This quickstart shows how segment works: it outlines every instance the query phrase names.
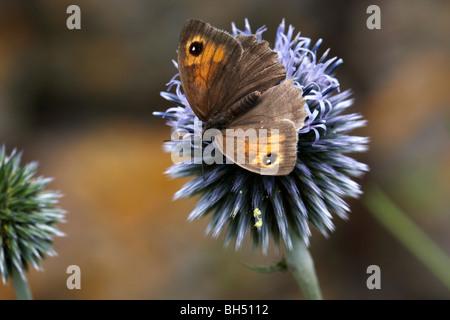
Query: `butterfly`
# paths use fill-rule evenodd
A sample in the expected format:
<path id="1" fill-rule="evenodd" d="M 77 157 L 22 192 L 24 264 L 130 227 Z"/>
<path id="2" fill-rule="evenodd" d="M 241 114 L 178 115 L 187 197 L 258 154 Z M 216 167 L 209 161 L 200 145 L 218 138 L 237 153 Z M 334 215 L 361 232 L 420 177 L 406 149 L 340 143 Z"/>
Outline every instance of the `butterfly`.
<path id="1" fill-rule="evenodd" d="M 278 60 L 278 54 L 270 49 L 266 41 L 259 42 L 254 35 L 240 35 L 233 36 L 200 20 L 190 19 L 185 23 L 180 35 L 178 50 L 178 65 L 181 84 L 187 100 L 194 113 L 204 124 L 204 132 L 209 129 L 216 129 L 220 133 L 214 136 L 214 143 L 223 155 L 234 163 L 247 170 L 263 175 L 287 175 L 294 169 L 297 157 L 298 132 L 303 126 L 306 115 L 301 89 L 296 87 L 291 79 L 286 79 L 286 70 Z"/>

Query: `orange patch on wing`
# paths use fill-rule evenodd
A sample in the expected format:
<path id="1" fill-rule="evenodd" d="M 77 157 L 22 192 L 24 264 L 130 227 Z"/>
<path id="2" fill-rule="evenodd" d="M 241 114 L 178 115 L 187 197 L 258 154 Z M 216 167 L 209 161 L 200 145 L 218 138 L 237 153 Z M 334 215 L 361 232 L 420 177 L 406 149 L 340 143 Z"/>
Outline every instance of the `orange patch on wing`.
<path id="1" fill-rule="evenodd" d="M 199 42 L 205 45 L 206 40 L 203 36 L 198 35 L 194 37 L 189 41 L 188 40 L 185 47 L 186 57 L 184 63 L 185 66 L 189 66 L 196 65 L 200 64 L 201 58 L 202 60 L 203 53 L 197 56 L 192 55 L 189 51 L 190 47 L 193 42 Z"/>
<path id="2" fill-rule="evenodd" d="M 270 130 L 267 132 L 267 136 L 261 134 L 256 141 L 251 139 L 245 139 L 244 147 L 245 157 L 245 162 L 253 166 L 269 168 L 271 166 L 279 164 L 282 160 L 282 146 L 281 142 L 285 140 L 286 137 L 277 133 L 272 134 Z M 264 164 L 264 158 L 270 154 L 276 155 L 276 159 L 269 165 Z"/>
<path id="3" fill-rule="evenodd" d="M 225 52 L 225 47 L 223 45 L 219 45 L 216 49 L 213 58 L 213 62 L 217 63 L 222 62 L 223 58 L 224 60 Z"/>
<path id="4" fill-rule="evenodd" d="M 268 168 L 272 166 L 277 165 L 282 161 L 283 155 L 281 148 L 281 142 L 287 138 L 279 134 L 273 134 L 269 130 L 268 136 L 257 140 L 257 144 L 249 146 L 253 153 L 249 164 L 259 167 L 263 167 Z M 276 155 L 275 161 L 268 165 L 264 163 L 264 159 L 268 154 Z M 249 153 L 245 153 L 250 157 Z"/>
<path id="5" fill-rule="evenodd" d="M 185 48 L 186 52 L 186 57 L 184 61 L 184 66 L 194 66 L 194 72 L 193 74 L 195 83 L 202 88 L 207 89 L 208 82 L 211 77 L 214 73 L 216 69 L 218 63 L 224 63 L 225 49 L 223 45 L 216 46 L 214 43 L 210 43 L 206 42 L 204 38 L 200 36 L 196 36 L 190 40 L 192 41 L 188 41 Z M 190 45 L 194 42 L 201 42 L 203 45 L 203 51 L 197 56 L 191 55 L 189 51 Z"/>

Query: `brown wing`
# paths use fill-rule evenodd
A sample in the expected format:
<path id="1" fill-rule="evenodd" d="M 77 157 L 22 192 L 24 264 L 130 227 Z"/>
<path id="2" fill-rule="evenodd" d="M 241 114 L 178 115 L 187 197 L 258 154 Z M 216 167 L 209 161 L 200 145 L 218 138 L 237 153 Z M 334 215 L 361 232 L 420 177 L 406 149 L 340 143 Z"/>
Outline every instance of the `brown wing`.
<path id="1" fill-rule="evenodd" d="M 214 142 L 217 147 L 231 162 L 236 164 L 247 170 L 263 175 L 286 175 L 290 173 L 294 167 L 297 157 L 297 133 L 291 121 L 287 120 L 276 120 L 270 128 L 264 127 L 256 129 L 247 126 L 230 128 L 225 130 L 222 135 L 216 136 Z"/>
<path id="2" fill-rule="evenodd" d="M 181 80 L 186 97 L 191 107 L 200 120 L 204 121 L 208 119 L 224 98 L 230 92 L 224 88 L 233 87 L 232 77 L 231 76 L 242 54 L 242 46 L 236 39 L 225 32 L 219 30 L 202 21 L 190 19 L 185 24 L 181 32 L 178 50 L 178 64 Z"/>
<path id="3" fill-rule="evenodd" d="M 290 79 L 281 84 L 271 88 L 262 94 L 258 104 L 248 112 L 231 123 L 228 130 L 222 131 L 222 135 L 215 136 L 215 143 L 219 150 L 232 162 L 250 171 L 265 175 L 287 175 L 293 170 L 297 157 L 298 130 L 302 127 L 306 115 L 301 89 L 295 87 Z"/>
<path id="4" fill-rule="evenodd" d="M 266 42 L 257 42 L 254 36 L 241 36 L 234 37 L 227 33 L 217 29 L 202 21 L 190 19 L 185 24 L 181 33 L 178 49 L 178 62 L 180 77 L 186 97 L 195 114 L 203 121 L 208 120 L 212 115 L 223 113 L 233 104 L 254 91 L 263 91 L 277 84 L 285 78 L 285 69 L 277 60 L 277 54 L 271 51 Z"/>
<path id="5" fill-rule="evenodd" d="M 255 36 L 238 35 L 236 38 L 241 44 L 243 48 L 243 52 L 237 70 L 236 70 L 239 86 L 233 96 L 234 100 L 228 104 L 233 104 L 249 94 L 255 91 L 263 92 L 279 83 L 286 78 L 286 72 L 285 67 L 280 64 L 278 60 L 278 54 L 270 49 L 267 41 L 258 42 Z"/>
<path id="6" fill-rule="evenodd" d="M 303 127 L 304 121 L 307 115 L 304 106 L 305 101 L 302 96 L 302 90 L 294 86 L 293 81 L 288 79 L 282 83 L 267 90 L 261 96 L 258 105 L 242 116 L 235 120 L 232 124 L 234 126 L 238 126 L 251 123 L 256 129 L 260 126 L 270 126 L 274 121 L 286 119 L 292 121 L 294 126 L 297 131 Z"/>

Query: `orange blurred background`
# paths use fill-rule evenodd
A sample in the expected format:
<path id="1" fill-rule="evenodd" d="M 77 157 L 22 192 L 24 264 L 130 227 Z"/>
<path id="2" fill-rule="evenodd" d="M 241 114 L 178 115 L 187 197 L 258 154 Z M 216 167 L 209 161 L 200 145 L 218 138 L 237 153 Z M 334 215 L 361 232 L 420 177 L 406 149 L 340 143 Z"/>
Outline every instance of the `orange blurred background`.
<path id="1" fill-rule="evenodd" d="M 343 89 L 353 88 L 355 103 L 349 112 L 361 112 L 368 121 L 368 126 L 353 133 L 371 137 L 370 152 L 354 156 L 370 165 L 372 171 L 359 181 L 364 186 L 376 182 L 445 252 L 450 253 L 450 121 L 450 62 L 450 1 L 347 1 L 338 3 L 332 0 L 308 1 L 155 1 L 140 0 L 124 1 L 29 1 L 0 2 L 0 144 L 4 143 L 10 152 L 14 147 L 24 151 L 24 162 L 39 160 L 39 174 L 56 179 L 49 186 L 65 194 L 60 203 L 68 212 L 67 222 L 59 226 L 68 236 L 54 239 L 58 256 L 43 261 L 43 272 L 31 270 L 28 278 L 35 299 L 295 299 L 302 297 L 290 273 L 257 274 L 241 264 L 269 265 L 281 257 L 272 247 L 267 256 L 251 249 L 250 238 L 239 252 L 223 248 L 223 236 L 216 240 L 203 235 L 209 218 L 189 224 L 186 220 L 197 199 L 172 201 L 172 196 L 187 180 L 171 180 L 162 173 L 171 165 L 170 155 L 162 152 L 162 141 L 169 138 L 170 130 L 162 119 L 152 116 L 153 111 L 163 111 L 172 105 L 158 95 L 176 72 L 171 60 L 175 59 L 179 33 L 186 18 L 200 18 L 230 32 L 232 20 L 242 29 L 246 16 L 254 30 L 263 25 L 269 27 L 263 37 L 273 43 L 276 29 L 283 18 L 312 40 L 323 38 L 322 50 L 331 47 L 331 55 L 343 58 L 344 64 L 335 71 Z M 335 218 L 336 230 L 328 239 L 313 231 L 311 247 L 324 297 L 328 299 L 449 299 L 450 293 L 427 269 L 375 220 L 359 200 L 349 200 L 352 210 L 348 222 Z M 382 290 L 368 290 L 366 268 L 372 264 L 380 265 L 382 275 Z M 66 268 L 73 264 L 81 267 L 82 290 L 68 290 Z M 366 9 L 372 3 L 381 7 L 381 30 L 368 30 Z M 81 7 L 81 30 L 66 29 L 67 7 L 72 4 Z M 15 299 L 12 287 L 0 284 L 0 299 Z"/>

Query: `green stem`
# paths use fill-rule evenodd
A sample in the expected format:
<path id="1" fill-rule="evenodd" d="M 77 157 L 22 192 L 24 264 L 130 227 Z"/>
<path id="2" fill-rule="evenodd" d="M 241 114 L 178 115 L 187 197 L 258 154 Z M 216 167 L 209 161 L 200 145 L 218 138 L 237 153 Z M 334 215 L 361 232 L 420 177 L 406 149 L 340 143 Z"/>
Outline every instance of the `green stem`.
<path id="1" fill-rule="evenodd" d="M 27 280 L 24 274 L 15 269 L 12 272 L 11 277 L 16 296 L 18 300 L 32 300 L 32 297 L 30 289 L 28 285 Z"/>
<path id="2" fill-rule="evenodd" d="M 305 299 L 310 300 L 323 300 L 318 280 L 315 270 L 313 260 L 303 240 L 299 238 L 296 234 L 292 233 L 291 236 L 293 246 L 292 250 L 286 249 L 286 260 L 287 264 L 299 286 Z"/>
<path id="3" fill-rule="evenodd" d="M 380 222 L 419 260 L 450 290 L 450 258 L 406 215 L 388 198 L 382 190 L 375 186 L 371 186 L 367 192 L 364 203 L 374 216 Z"/>

